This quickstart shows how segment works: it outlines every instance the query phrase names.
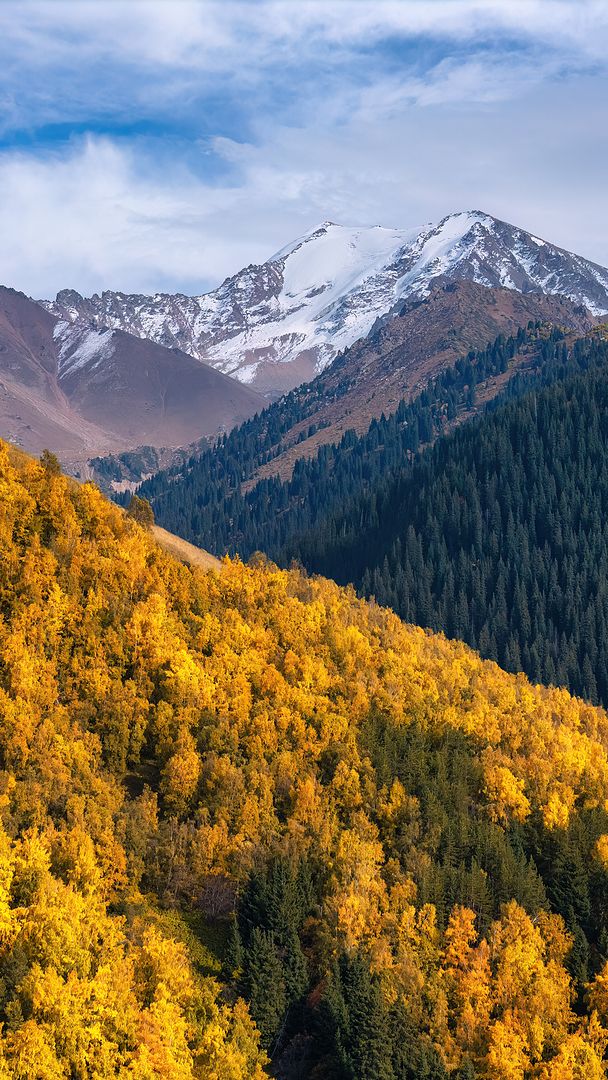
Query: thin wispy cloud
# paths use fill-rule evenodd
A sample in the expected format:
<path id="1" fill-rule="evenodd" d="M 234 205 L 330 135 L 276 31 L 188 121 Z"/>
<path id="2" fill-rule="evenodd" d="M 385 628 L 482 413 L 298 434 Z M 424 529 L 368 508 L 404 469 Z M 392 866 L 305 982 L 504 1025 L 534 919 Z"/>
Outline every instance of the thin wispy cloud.
<path id="1" fill-rule="evenodd" d="M 247 0 L 243 2 L 68 0 L 0 3 L 0 279 L 38 296 L 66 286 L 88 291 L 106 288 L 201 291 L 327 217 L 354 223 L 415 224 L 473 204 L 530 228 L 599 261 L 608 262 L 608 230 L 603 221 L 603 181 L 608 163 L 603 108 L 607 80 L 608 10 L 604 2 L 573 0 L 308 0 Z"/>

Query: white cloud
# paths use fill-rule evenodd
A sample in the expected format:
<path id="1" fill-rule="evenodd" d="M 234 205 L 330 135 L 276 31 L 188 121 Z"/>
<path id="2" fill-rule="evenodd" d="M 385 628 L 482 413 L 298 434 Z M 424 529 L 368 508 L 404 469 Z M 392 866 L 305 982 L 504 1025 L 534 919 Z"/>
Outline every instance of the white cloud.
<path id="1" fill-rule="evenodd" d="M 68 29 L 72 37 L 95 30 L 95 46 L 115 52 L 117 48 L 157 61 L 164 59 L 169 62 L 192 56 L 193 50 L 208 42 L 213 48 L 224 47 L 235 40 L 242 26 L 252 29 L 264 28 L 264 37 L 277 41 L 301 37 L 303 32 L 314 30 L 334 41 L 355 41 L 397 32 L 411 33 L 436 32 L 467 37 L 484 27 L 498 24 L 545 34 L 549 25 L 559 27 L 565 18 L 571 22 L 574 11 L 584 5 L 575 0 L 476 0 L 378 0 L 373 5 L 356 0 L 300 0 L 296 5 L 281 0 L 260 0 L 256 3 L 233 0 L 132 0 L 127 5 L 122 0 L 76 3 L 70 0 L 20 0 L 4 4 L 4 23 L 14 39 L 28 44 L 52 33 L 57 41 Z M 601 3 L 588 5 L 595 19 L 601 21 Z M 140 31 L 137 42 L 122 32 L 130 27 Z"/>
<path id="2" fill-rule="evenodd" d="M 244 142 L 219 133 L 186 147 L 158 162 L 145 140 L 87 137 L 58 146 L 54 154 L 37 146 L 0 152 L 0 280 L 40 297 L 69 286 L 88 292 L 109 288 L 139 291 L 207 289 L 248 262 L 260 260 L 321 219 L 403 226 L 438 218 L 451 210 L 478 206 L 602 262 L 608 262 L 608 227 L 604 225 L 604 191 L 608 157 L 604 133 L 605 57 L 608 53 L 608 7 L 605 2 L 554 0 L 319 0 L 201 3 L 191 0 L 68 0 L 0 2 L 0 41 L 6 57 L 0 88 L 4 125 L 86 121 L 91 109 L 111 117 L 170 116 L 215 109 L 213 93 L 232 94 L 250 119 Z M 445 46 L 427 54 L 416 46 L 424 36 L 442 36 Z M 209 180 L 208 162 L 225 164 L 229 174 Z M 381 43 L 392 38 L 391 60 L 384 70 Z M 314 64 L 314 74 L 306 79 L 303 64 Z"/>
<path id="3" fill-rule="evenodd" d="M 576 52 L 604 60 L 608 34 L 608 11 L 604 0 L 378 0 L 374 3 L 361 3 L 356 0 L 336 0 L 320 3 L 315 0 L 307 0 L 294 7 L 279 1 L 268 6 L 282 11 L 284 18 L 279 24 L 283 33 L 288 36 L 316 29 L 318 34 L 336 42 L 357 43 L 380 39 L 388 35 L 430 35 L 458 41 L 474 41 L 488 35 L 509 35 L 513 38 L 529 39 L 532 43 L 566 47 L 572 56 Z"/>
<path id="4" fill-rule="evenodd" d="M 485 39 L 526 40 L 541 47 L 563 48 L 575 62 L 579 56 L 605 61 L 608 38 L 608 10 L 605 0 L 373 0 L 147 0 L 19 0 L 5 0 L 0 6 L 0 28 L 5 45 L 26 55 L 32 66 L 48 67 L 60 59 L 70 64 L 98 55 L 116 62 L 123 60 L 140 68 L 149 64 L 242 75 L 252 68 L 318 53 L 320 49 L 359 48 L 396 36 L 431 37 L 447 41 L 477 43 Z"/>
<path id="5" fill-rule="evenodd" d="M 205 244 L 203 222 L 215 210 L 207 192 L 185 175 L 164 182 L 141 174 L 132 154 L 106 140 L 87 140 L 64 156 L 52 156 L 40 159 L 21 153 L 6 154 L 0 161 L 0 232 L 3 238 L 0 260 L 2 280 L 39 297 L 60 281 L 89 291 L 108 286 L 154 289 L 158 282 L 200 277 L 204 280 L 215 259 L 211 245 Z"/>
<path id="6" fill-rule="evenodd" d="M 482 52 L 468 59 L 445 58 L 427 71 L 424 76 L 412 77 L 394 75 L 388 78 L 381 78 L 357 94 L 357 109 L 361 117 L 371 120 L 395 115 L 413 107 L 471 104 L 475 106 L 485 106 L 525 96 L 530 90 L 549 79 L 558 75 L 562 66 L 560 60 L 552 56 L 531 64 L 528 57 L 497 56 L 489 52 Z"/>

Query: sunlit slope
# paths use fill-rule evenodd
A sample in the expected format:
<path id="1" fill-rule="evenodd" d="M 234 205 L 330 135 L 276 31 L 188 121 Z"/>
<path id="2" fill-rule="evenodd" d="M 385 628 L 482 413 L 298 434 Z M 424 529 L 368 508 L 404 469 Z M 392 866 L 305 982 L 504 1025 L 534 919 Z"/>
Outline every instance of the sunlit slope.
<path id="1" fill-rule="evenodd" d="M 163 565 L 164 590 L 179 595 L 189 572 L 165 556 L 155 542 L 91 488 L 45 470 L 23 454 L 0 443 L 0 599 L 2 614 L 0 637 L 0 807 L 0 990 L 0 1076 L 13 1078 L 124 1077 L 130 1080 L 263 1077 L 265 1057 L 245 1004 L 234 997 L 230 1006 L 220 1003 L 216 980 L 201 975 L 200 948 L 189 955 L 184 942 L 192 937 L 178 914 L 169 923 L 157 914 L 152 894 L 146 899 L 138 892 L 146 853 L 145 806 L 154 818 L 153 800 L 128 800 L 123 784 L 136 740 L 141 748 L 151 691 L 130 676 L 121 638 L 131 614 L 154 585 L 158 566 Z"/>
<path id="2" fill-rule="evenodd" d="M 221 561 L 206 551 L 188 542 L 155 524 L 151 529 L 152 536 L 165 551 L 187 565 L 205 570 L 219 570 L 221 566 Z"/>
<path id="3" fill-rule="evenodd" d="M 0 444 L 0 762 L 0 1011 L 4 1076 L 246 1079 L 264 1076 L 264 1057 L 243 994 L 274 1062 L 299 1038 L 311 1062 L 308 1076 L 408 1080 L 412 1075 L 506 1078 L 602 1077 L 607 1011 L 602 971 L 605 930 L 608 772 L 606 712 L 483 663 L 469 648 L 402 624 L 396 616 L 329 582 L 266 566 L 225 562 L 219 575 L 181 565 L 90 485 L 78 486 L 28 458 L 12 458 Z M 593 912 L 580 923 L 588 954 L 571 965 L 576 935 L 554 881 L 574 883 L 572 870 L 552 878 L 564 838 L 575 837 L 584 867 L 593 872 Z M 215 970 L 228 986 L 221 998 L 201 956 L 201 917 L 220 930 L 236 904 L 233 944 Z M 360 1007 L 370 1023 L 352 1023 Z M 197 932 L 185 932 L 195 912 Z M 399 1066 L 400 1044 L 410 1057 Z"/>

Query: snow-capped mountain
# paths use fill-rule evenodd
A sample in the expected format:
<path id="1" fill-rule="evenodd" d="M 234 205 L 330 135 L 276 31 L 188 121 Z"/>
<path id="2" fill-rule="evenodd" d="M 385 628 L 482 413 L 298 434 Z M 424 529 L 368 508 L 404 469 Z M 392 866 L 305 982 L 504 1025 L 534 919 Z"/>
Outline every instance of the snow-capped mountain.
<path id="1" fill-rule="evenodd" d="M 470 280 L 482 285 L 507 287 L 523 293 L 538 292 L 564 295 L 597 315 L 608 311 L 608 270 L 478 210 L 447 215 L 439 224 L 403 230 L 374 227 L 353 228 L 325 222 L 261 264 L 248 266 L 210 293 L 199 296 L 159 294 L 150 297 L 109 291 L 86 299 L 71 290 L 62 290 L 54 301 L 43 305 L 63 319 L 78 320 L 99 328 L 120 328 L 170 347 L 178 347 L 219 370 L 275 396 L 322 371 L 339 351 L 368 334 L 378 319 L 402 306 L 405 301 L 423 298 L 438 280 Z"/>

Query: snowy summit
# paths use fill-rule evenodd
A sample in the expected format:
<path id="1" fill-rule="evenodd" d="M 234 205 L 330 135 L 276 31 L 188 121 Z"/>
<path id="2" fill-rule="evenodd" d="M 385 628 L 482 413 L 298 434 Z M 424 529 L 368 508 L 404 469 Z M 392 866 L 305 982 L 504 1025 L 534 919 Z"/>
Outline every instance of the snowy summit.
<path id="1" fill-rule="evenodd" d="M 111 292 L 86 298 L 66 289 L 45 306 L 64 320 L 81 320 L 100 328 L 120 328 L 170 347 L 178 347 L 215 368 L 269 394 L 276 395 L 322 372 L 338 352 L 369 333 L 377 319 L 426 294 L 438 281 L 471 280 L 483 285 L 563 295 L 598 314 L 608 311 L 608 270 L 478 210 L 450 214 L 438 223 L 402 230 L 379 227 L 348 227 L 326 221 L 275 254 L 263 264 L 247 266 L 212 292 L 201 296 L 169 295 L 142 296 Z"/>

